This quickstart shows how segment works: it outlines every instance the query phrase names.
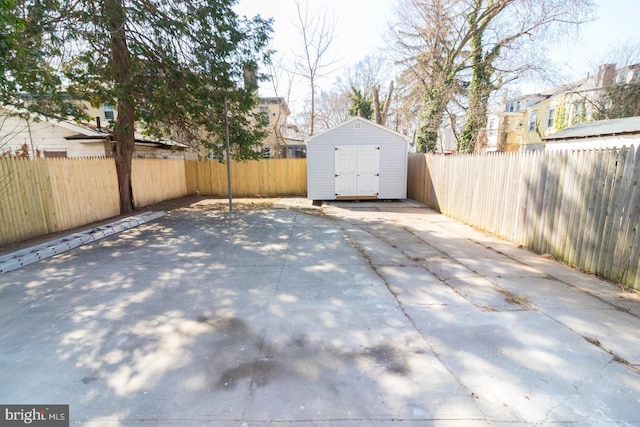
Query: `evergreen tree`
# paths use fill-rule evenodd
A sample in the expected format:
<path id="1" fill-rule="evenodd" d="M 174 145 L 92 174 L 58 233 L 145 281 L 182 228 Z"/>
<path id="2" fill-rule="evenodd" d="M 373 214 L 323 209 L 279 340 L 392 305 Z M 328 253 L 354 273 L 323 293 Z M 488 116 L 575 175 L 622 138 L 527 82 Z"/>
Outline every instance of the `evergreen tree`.
<path id="1" fill-rule="evenodd" d="M 113 143 L 119 184 L 121 212 L 126 213 L 133 209 L 131 186 L 131 159 L 134 148 L 134 132 L 136 128 L 156 138 L 177 138 L 194 146 L 201 146 L 218 153 L 223 152 L 225 139 L 223 105 L 228 100 L 233 156 L 238 159 L 257 157 L 261 139 L 266 135 L 262 117 L 251 112 L 257 102 L 254 84 L 244 78 L 248 69 L 255 70 L 258 64 L 269 60 L 268 44 L 272 23 L 259 17 L 239 17 L 232 8 L 238 0 L 149 0 L 142 2 L 119 0 L 81 0 L 70 2 L 51 0 L 10 0 L 9 14 L 17 23 L 12 39 L 19 42 L 8 45 L 10 62 L 3 64 L 4 79 L 12 83 L 3 85 L 2 103 L 27 106 L 49 115 L 83 117 L 83 110 L 69 109 L 69 100 L 84 100 L 96 105 L 104 103 L 116 106 L 117 116 L 114 126 Z"/>
<path id="2" fill-rule="evenodd" d="M 351 91 L 348 95 L 351 102 L 349 109 L 349 116 L 357 116 L 361 115 L 367 119 L 371 119 L 373 115 L 373 104 L 371 99 L 364 96 L 360 90 L 352 86 Z"/>

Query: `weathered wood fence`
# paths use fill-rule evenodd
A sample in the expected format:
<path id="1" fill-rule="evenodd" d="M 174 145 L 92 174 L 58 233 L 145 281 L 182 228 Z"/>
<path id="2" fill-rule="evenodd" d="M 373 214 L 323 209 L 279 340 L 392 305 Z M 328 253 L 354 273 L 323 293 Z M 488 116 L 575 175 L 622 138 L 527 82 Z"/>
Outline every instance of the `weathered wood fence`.
<path id="1" fill-rule="evenodd" d="M 0 245 L 17 242 L 28 238 L 68 229 L 119 215 L 119 204 L 117 178 L 113 159 L 38 159 L 32 160 L 0 158 Z M 226 165 L 215 161 L 199 161 L 144 159 L 133 159 L 132 170 L 132 184 L 135 207 L 143 207 L 160 201 L 196 194 L 227 197 Z M 234 197 L 283 196 L 306 195 L 306 159 L 279 159 L 245 162 L 233 162 L 231 166 Z"/>
<path id="2" fill-rule="evenodd" d="M 636 153 L 633 148 L 617 150 L 602 150 L 546 153 L 542 152 L 462 156 L 450 156 L 415 154 L 409 157 L 408 196 L 448 215 L 540 253 L 547 253 L 576 268 L 640 289 L 640 184 L 640 149 Z"/>
<path id="3" fill-rule="evenodd" d="M 542 153 L 516 153 L 474 156 L 446 156 L 417 154 L 409 156 L 408 196 L 450 216 L 541 253 L 548 253 L 572 266 L 633 287 L 640 289 L 640 184 L 640 152 L 632 149 Z M 23 160 L 0 158 L 0 245 L 71 228 L 115 216 L 119 213 L 115 165 L 112 159 L 47 159 Z M 213 161 L 134 159 L 132 175 L 134 199 L 137 207 L 187 195 L 227 196 L 226 165 Z M 236 197 L 297 196 L 306 194 L 306 159 L 283 159 L 232 163 L 232 191 Z"/>

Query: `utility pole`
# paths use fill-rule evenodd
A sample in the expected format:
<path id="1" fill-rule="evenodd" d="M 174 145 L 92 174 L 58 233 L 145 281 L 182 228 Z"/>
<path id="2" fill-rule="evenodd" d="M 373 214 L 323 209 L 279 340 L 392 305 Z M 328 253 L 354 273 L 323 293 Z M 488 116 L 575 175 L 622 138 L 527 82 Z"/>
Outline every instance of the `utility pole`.
<path id="1" fill-rule="evenodd" d="M 232 191 L 232 185 L 230 157 L 230 146 L 229 123 L 228 112 L 227 99 L 225 95 L 224 102 L 224 115 L 225 125 L 226 147 L 226 154 L 228 189 L 229 207 L 229 211 L 232 212 L 233 211 L 233 207 L 232 198 L 233 200 Z"/>

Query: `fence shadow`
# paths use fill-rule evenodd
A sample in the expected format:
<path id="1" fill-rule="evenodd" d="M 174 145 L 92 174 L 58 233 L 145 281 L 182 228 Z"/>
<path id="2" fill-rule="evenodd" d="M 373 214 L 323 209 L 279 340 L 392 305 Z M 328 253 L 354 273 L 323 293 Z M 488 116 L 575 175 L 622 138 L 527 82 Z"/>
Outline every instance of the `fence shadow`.
<path id="1" fill-rule="evenodd" d="M 618 150 L 600 150 L 545 153 L 541 152 L 462 156 L 411 155 L 409 165 L 409 194 L 429 206 L 437 205 L 440 212 L 540 253 L 548 254 L 576 268 L 640 290 L 640 233 L 637 228 L 640 218 L 640 153 L 631 147 Z"/>

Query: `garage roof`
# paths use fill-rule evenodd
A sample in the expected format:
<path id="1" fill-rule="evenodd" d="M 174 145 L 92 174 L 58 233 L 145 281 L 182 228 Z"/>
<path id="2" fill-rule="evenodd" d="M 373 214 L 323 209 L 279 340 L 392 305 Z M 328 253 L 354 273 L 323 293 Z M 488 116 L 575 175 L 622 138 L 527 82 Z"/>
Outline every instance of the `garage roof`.
<path id="1" fill-rule="evenodd" d="M 568 139 L 588 138 L 593 137 L 630 134 L 640 134 L 640 117 L 630 117 L 628 118 L 615 119 L 607 120 L 595 121 L 580 123 L 543 138 L 545 141 Z"/>

